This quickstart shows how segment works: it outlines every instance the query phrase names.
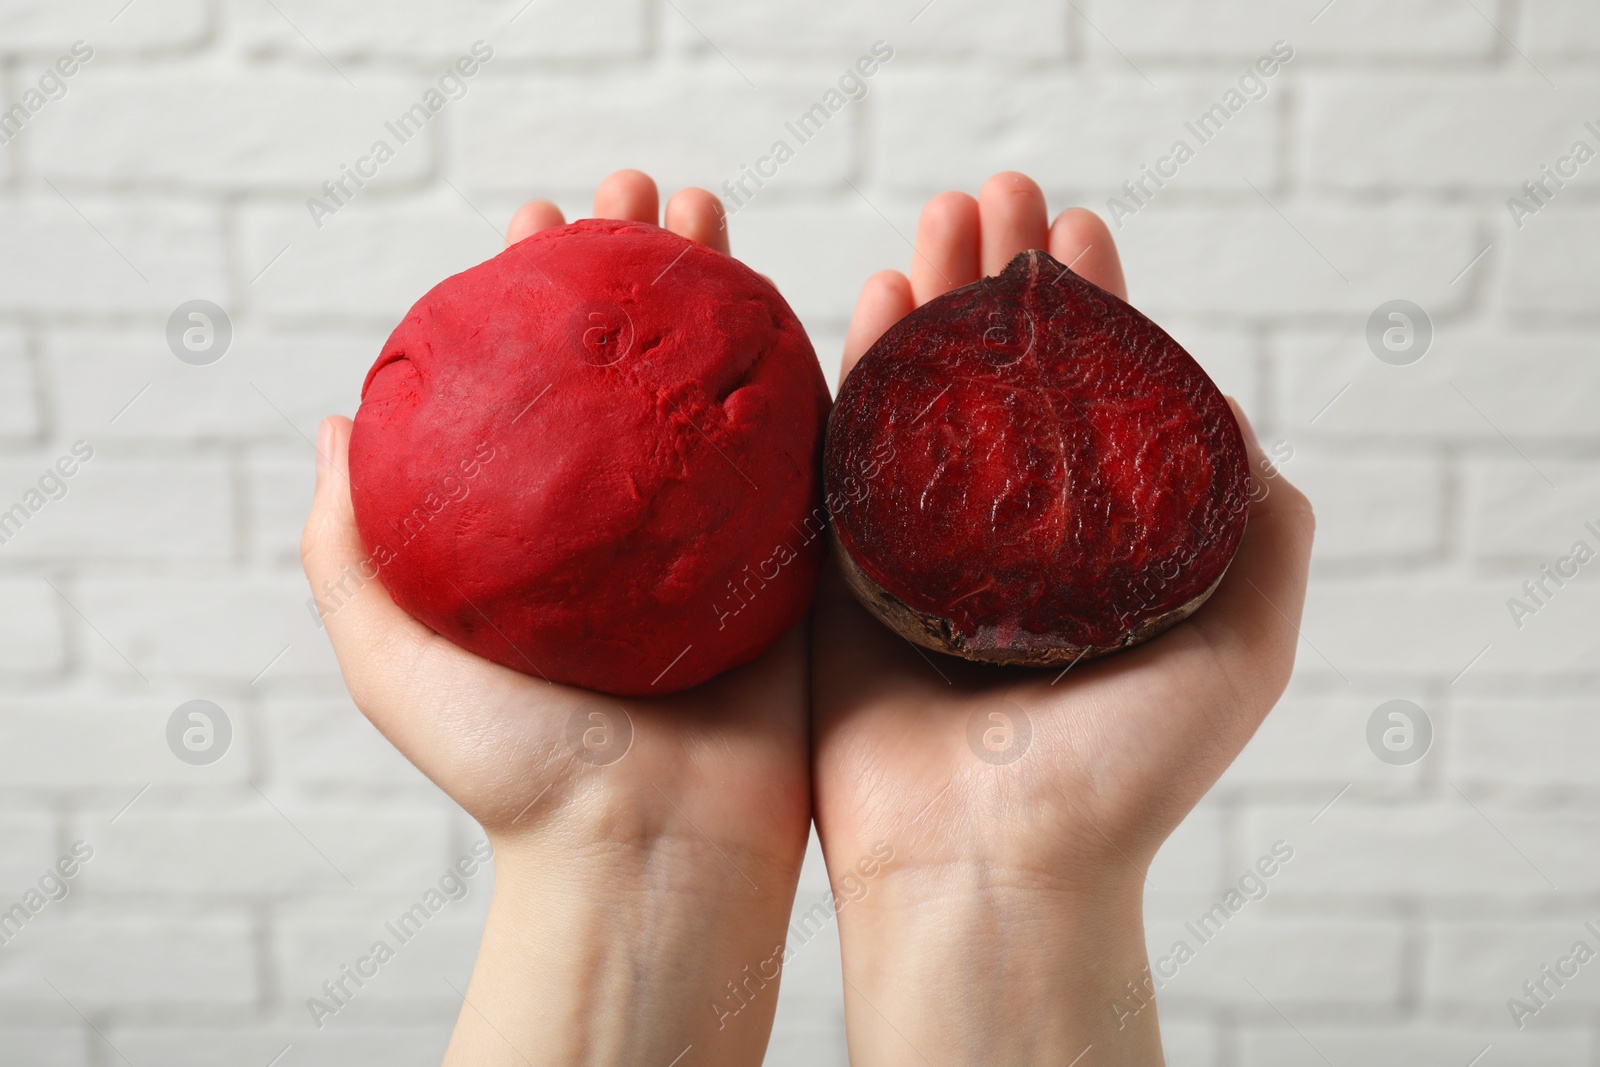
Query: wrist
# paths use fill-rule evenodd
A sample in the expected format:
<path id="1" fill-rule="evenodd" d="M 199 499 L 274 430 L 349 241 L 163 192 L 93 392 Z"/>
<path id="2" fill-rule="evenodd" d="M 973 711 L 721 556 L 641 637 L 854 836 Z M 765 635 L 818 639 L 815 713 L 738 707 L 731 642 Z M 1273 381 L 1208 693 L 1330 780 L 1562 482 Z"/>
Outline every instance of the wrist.
<path id="1" fill-rule="evenodd" d="M 940 1062 L 994 1065 L 1074 1063 L 1091 1045 L 1095 1053 L 1084 1062 L 1145 1067 L 1162 1062 L 1153 997 L 1148 990 L 1142 911 L 1142 879 L 1135 869 L 1096 881 L 1092 891 L 1076 880 L 1069 889 L 1033 870 L 977 865 L 888 869 L 861 898 L 840 908 L 852 1060 L 877 1064 L 919 1064 L 936 1049 L 945 1054 Z"/>
<path id="2" fill-rule="evenodd" d="M 591 1065 L 671 1063 L 692 1046 L 701 1062 L 760 1065 L 777 999 L 782 949 L 801 854 L 768 860 L 740 854 L 726 856 L 693 831 L 607 838 L 590 829 L 568 832 L 547 821 L 537 832 L 496 836 L 496 882 L 479 956 L 445 1065 Z M 726 1009 L 729 983 L 737 983 L 744 999 L 735 1013 Z"/>

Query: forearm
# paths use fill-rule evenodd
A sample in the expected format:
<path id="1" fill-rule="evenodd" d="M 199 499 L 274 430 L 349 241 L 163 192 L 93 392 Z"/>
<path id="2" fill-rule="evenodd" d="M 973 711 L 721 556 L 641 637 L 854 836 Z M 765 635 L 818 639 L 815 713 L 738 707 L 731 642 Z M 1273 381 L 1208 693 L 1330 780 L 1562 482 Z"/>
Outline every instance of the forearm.
<path id="1" fill-rule="evenodd" d="M 550 845 L 497 847 L 496 885 L 481 949 L 445 1062 L 446 1067 L 494 1067 L 532 1063 L 547 1067 L 692 1063 L 759 1066 L 769 1037 L 794 886 L 794 870 L 739 870 L 701 841 L 669 837 L 642 849 L 584 850 L 578 855 L 558 855 Z"/>
<path id="2" fill-rule="evenodd" d="M 851 1062 L 866 1067 L 925 1067 L 930 1060 L 944 1067 L 1036 1065 L 1095 1067 L 1157 1067 L 1163 1062 L 1153 1001 L 1140 988 L 1147 959 L 1142 926 L 1141 883 L 1131 878 L 1098 890 L 1087 900 L 1081 892 L 1057 892 L 1036 879 L 969 870 L 900 872 L 873 887 L 867 900 L 840 913 Z M 1143 996 L 1145 1007 L 1130 996 L 1129 983 Z"/>

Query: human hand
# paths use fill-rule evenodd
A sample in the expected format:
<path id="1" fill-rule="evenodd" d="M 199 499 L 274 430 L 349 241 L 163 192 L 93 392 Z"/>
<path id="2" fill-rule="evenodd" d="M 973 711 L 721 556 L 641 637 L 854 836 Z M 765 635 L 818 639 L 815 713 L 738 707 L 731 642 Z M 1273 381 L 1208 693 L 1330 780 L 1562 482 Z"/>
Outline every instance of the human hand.
<path id="1" fill-rule="evenodd" d="M 1248 423 L 1237 409 L 1257 484 L 1244 539 L 1220 587 L 1194 616 L 1145 645 L 1061 672 L 996 668 L 925 652 L 875 621 L 830 566 L 813 612 L 813 754 L 817 825 L 830 872 L 843 872 L 886 846 L 894 857 L 839 916 L 852 1061 L 875 1064 L 921 1063 L 935 1049 L 943 1062 L 1043 1063 L 1095 1065 L 1161 1063 L 1154 1010 L 1121 1024 L 1110 1003 L 1145 966 L 1141 908 L 1144 877 L 1157 848 L 1233 760 L 1281 694 L 1293 665 L 1314 523 L 1307 499 L 1267 466 Z M 1126 298 L 1119 257 L 1106 225 L 1085 209 L 1065 211 L 1050 226 L 1040 188 L 1021 174 L 998 174 L 975 199 L 960 193 L 942 193 L 923 209 L 910 276 L 886 270 L 867 281 L 846 341 L 843 375 L 889 326 L 935 296 L 1000 271 L 1017 252 L 1040 247 L 1100 287 Z M 1002 743 L 997 752 L 969 740 L 987 735 Z"/>
<path id="2" fill-rule="evenodd" d="M 356 705 L 403 754 L 484 826 L 496 855 L 496 888 L 483 945 L 446 1062 L 478 1066 L 502 1063 L 670 1063 L 692 1044 L 705 1062 L 758 1064 L 765 1048 L 777 995 L 777 981 L 764 982 L 748 1008 L 720 1018 L 710 1004 L 783 942 L 810 819 L 805 625 L 797 626 L 760 658 L 687 692 L 651 699 L 619 698 L 560 685 L 490 663 L 440 637 L 398 608 L 375 580 L 355 525 L 346 466 L 351 420 L 330 417 L 319 431 L 317 490 L 302 540 L 302 560 L 325 623 Z M 703 189 L 683 189 L 666 204 L 665 227 L 727 254 L 728 238 L 718 200 Z M 658 196 L 651 178 L 624 170 L 602 182 L 595 197 L 594 216 L 657 223 Z M 536 199 L 515 213 L 507 245 L 564 222 L 556 205 Z"/>

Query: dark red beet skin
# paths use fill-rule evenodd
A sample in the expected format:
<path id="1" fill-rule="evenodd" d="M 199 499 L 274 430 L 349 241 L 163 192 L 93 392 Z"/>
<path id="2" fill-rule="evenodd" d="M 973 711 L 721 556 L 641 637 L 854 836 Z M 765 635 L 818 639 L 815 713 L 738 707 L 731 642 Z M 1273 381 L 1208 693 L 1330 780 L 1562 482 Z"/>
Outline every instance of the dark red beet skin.
<path id="1" fill-rule="evenodd" d="M 497 663 L 559 682 L 626 695 L 660 694 L 687 688 L 757 656 L 805 614 L 821 557 L 820 449 L 829 398 L 820 367 L 800 323 L 772 285 L 738 261 L 652 225 L 588 219 L 536 235 L 429 291 L 396 328 L 367 377 L 350 444 L 351 489 L 358 527 L 378 578 L 398 605 L 446 638 Z"/>
<path id="2" fill-rule="evenodd" d="M 1247 457 L 1240 430 L 1220 391 L 1192 358 L 1151 320 L 1038 250 L 1018 255 L 1001 274 L 940 296 L 897 323 L 865 354 L 843 383 L 829 421 L 824 472 L 842 570 L 863 602 L 891 627 L 923 646 L 983 661 L 1048 666 L 1101 655 L 1144 641 L 1196 610 L 1220 580 L 1245 530 L 1249 491 Z"/>

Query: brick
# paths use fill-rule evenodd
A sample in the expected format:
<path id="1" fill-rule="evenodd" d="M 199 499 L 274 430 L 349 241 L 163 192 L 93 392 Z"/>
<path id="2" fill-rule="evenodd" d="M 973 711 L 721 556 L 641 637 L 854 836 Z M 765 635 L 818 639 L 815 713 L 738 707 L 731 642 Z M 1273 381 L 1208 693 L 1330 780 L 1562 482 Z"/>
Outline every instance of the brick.
<path id="1" fill-rule="evenodd" d="M 300 536 L 310 507 L 314 485 L 315 454 L 308 448 L 288 455 L 271 454 L 253 455 L 247 463 L 245 496 L 247 520 L 246 534 L 253 558 L 273 563 L 291 564 L 297 561 Z"/>
<path id="2" fill-rule="evenodd" d="M 825 207 L 776 204 L 758 198 L 736 213 L 730 224 L 734 250 L 741 260 L 771 279 L 810 330 L 817 323 L 840 328 L 849 322 L 865 279 L 882 269 L 908 270 L 913 253 L 903 237 L 914 237 L 914 229 L 898 231 L 867 203 L 852 194 L 849 201 Z M 837 364 L 840 347 L 818 351 L 822 362 Z"/>
<path id="3" fill-rule="evenodd" d="M 895 50 L 894 62 L 960 54 L 1035 58 L 1064 57 L 1068 40 L 1068 9 L 1045 0 L 1027 0 L 1001 8 L 982 8 L 960 3 L 936 3 L 911 7 L 886 0 L 844 5 L 830 4 L 823 0 L 807 0 L 770 10 L 704 0 L 679 2 L 682 16 L 666 13 L 668 35 L 681 45 L 707 51 L 707 40 L 734 59 L 785 59 L 797 55 L 847 65 L 863 55 L 880 39 Z"/>
<path id="4" fill-rule="evenodd" d="M 1443 577 L 1428 581 L 1395 578 L 1321 582 L 1309 593 L 1300 630 L 1302 639 L 1297 652 L 1299 670 L 1350 677 L 1360 672 L 1442 675 L 1451 680 L 1489 642 L 1506 634 L 1497 613 L 1503 611 L 1501 589 L 1481 583 L 1474 589 Z M 1471 670 L 1486 669 L 1493 661 L 1480 660 Z"/>
<path id="5" fill-rule="evenodd" d="M 217 1064 L 266 1064 L 292 1046 L 288 1060 L 296 1067 L 348 1067 L 352 1064 L 381 1063 L 389 1067 L 435 1067 L 443 1058 L 452 1028 L 450 1021 L 421 1025 L 390 1022 L 371 1028 L 331 1021 L 323 1031 L 312 1030 L 306 1020 L 296 1016 L 293 1021 L 269 1028 L 251 1024 L 226 1027 L 193 1024 L 158 1028 L 146 1025 L 124 1025 L 108 1030 L 110 1038 L 135 1064 L 161 1064 L 165 1067 L 213 1067 Z"/>
<path id="6" fill-rule="evenodd" d="M 58 857 L 58 845 L 53 817 L 43 813 L 32 814 L 16 813 L 0 817 L 0 901 L 0 909 L 8 908 L 31 888 L 36 886 L 39 878 L 47 872 Z M 7 776 L 2 779 L 7 785 L 14 784 L 14 780 Z"/>
<path id="7" fill-rule="evenodd" d="M 29 439 L 40 432 L 42 417 L 38 402 L 38 385 L 32 364 L 27 357 L 25 337 L 21 331 L 0 326 L 0 439 Z"/>
<path id="8" fill-rule="evenodd" d="M 124 656 L 145 676 L 201 680 L 245 691 L 253 684 L 270 687 L 281 681 L 333 678 L 338 670 L 325 636 L 307 605 L 311 592 L 300 574 L 285 574 L 277 577 L 175 578 L 158 581 L 134 579 L 98 579 L 84 582 L 77 605 L 103 638 L 90 632 L 83 639 L 93 669 L 110 677 L 127 678 L 130 670 Z"/>
<path id="9" fill-rule="evenodd" d="M 1592 952 L 1600 952 L 1600 940 L 1583 926 L 1587 919 L 1600 917 L 1579 915 L 1563 920 L 1434 923 L 1427 932 L 1428 950 L 1423 978 L 1425 994 L 1431 1003 L 1489 1005 L 1499 1010 L 1502 1020 L 1509 1020 L 1506 998 L 1515 997 L 1537 1007 L 1521 989 L 1524 981 L 1539 981 L 1541 967 L 1553 967 L 1582 940 Z M 1600 975 L 1590 963 L 1579 966 L 1576 976 L 1565 976 L 1565 986 L 1549 985 L 1551 1006 L 1592 1005 L 1600 1001 Z"/>
<path id="10" fill-rule="evenodd" d="M 268 6 L 241 1 L 228 4 L 238 38 L 252 51 L 302 56 L 314 63 L 323 62 L 306 46 L 307 37 L 324 54 L 336 60 L 377 58 L 436 64 L 441 72 L 481 39 L 494 50 L 489 64 L 520 58 L 623 59 L 639 55 L 646 45 L 646 4 L 640 0 L 602 0 L 580 5 L 498 3 L 493 0 L 471 0 L 445 9 L 421 0 L 408 0 L 387 6 L 383 19 L 374 21 L 357 0 L 321 3 L 304 0 L 277 0 L 281 15 Z M 361 85 L 367 72 L 358 68 L 346 71 Z"/>
<path id="11" fill-rule="evenodd" d="M 1366 345 L 1363 326 L 1355 325 L 1343 333 L 1297 333 L 1284 335 L 1274 346 L 1285 431 L 1297 438 L 1316 434 L 1368 440 L 1376 438 L 1475 441 L 1493 443 L 1504 459 L 1521 461 L 1507 438 L 1525 451 L 1538 438 L 1593 441 L 1600 430 L 1591 414 L 1600 401 L 1600 368 L 1582 354 L 1592 350 L 1592 340 L 1577 331 L 1506 333 L 1497 330 L 1437 324 L 1438 309 L 1419 297 L 1418 302 L 1435 317 L 1436 333 L 1431 350 L 1419 361 L 1404 367 L 1381 363 Z M 1361 313 L 1367 315 L 1381 302 L 1375 301 Z"/>
<path id="12" fill-rule="evenodd" d="M 1585 55 L 1600 51 L 1600 20 L 1593 5 L 1583 0 L 1526 0 L 1522 8 L 1525 39 L 1529 51 L 1535 54 L 1570 55 Z"/>
<path id="13" fill-rule="evenodd" d="M 82 1027 L 46 1027 L 19 1025 L 0 1025 L 0 1045 L 31 1067 L 90 1067 L 88 1030 Z"/>
<path id="14" fill-rule="evenodd" d="M 1595 148 L 1596 137 L 1582 128 L 1585 119 L 1600 118 L 1600 84 L 1563 77 L 1563 91 L 1557 94 L 1540 75 L 1520 63 L 1518 69 L 1494 80 L 1475 74 L 1312 79 L 1306 87 L 1304 175 L 1316 186 L 1373 189 L 1464 188 L 1492 190 L 1502 197 L 1517 195 L 1523 182 L 1539 177 L 1542 164 L 1554 164 L 1580 137 Z"/>
<path id="15" fill-rule="evenodd" d="M 837 991 L 843 988 L 841 954 L 837 923 L 831 922 L 818 929 L 814 918 L 804 926 L 817 932 L 803 943 L 792 934 L 786 939 L 793 956 L 784 964 L 783 983 L 778 1010 L 780 1017 L 786 1015 L 797 1022 L 836 1016 L 842 1032 L 842 1018 Z M 792 921 L 796 922 L 818 902 L 826 899 L 826 890 L 819 892 L 803 889 L 797 895 Z"/>
<path id="16" fill-rule="evenodd" d="M 1600 589 L 1571 585 L 1518 629 L 1505 601 L 1520 594 L 1519 583 L 1508 578 L 1472 580 L 1443 577 L 1414 579 L 1369 579 L 1321 583 L 1310 594 L 1301 632 L 1313 647 L 1301 644 L 1300 668 L 1322 672 L 1428 674 L 1450 682 L 1488 645 L 1489 649 L 1462 677 L 1461 686 L 1469 690 L 1484 676 L 1549 672 L 1589 673 L 1600 650 L 1600 640 L 1589 621 L 1600 608 Z"/>
<path id="17" fill-rule="evenodd" d="M 1318 562 L 1385 559 L 1398 560 L 1441 553 L 1444 545 L 1444 471 L 1439 461 L 1392 456 L 1380 458 L 1346 458 L 1304 445 L 1280 470 L 1311 500 L 1318 517 L 1315 551 Z"/>
<path id="18" fill-rule="evenodd" d="M 1539 564 L 1552 564 L 1572 551 L 1575 541 L 1588 541 L 1591 551 L 1600 551 L 1600 538 L 1586 530 L 1584 524 L 1591 521 L 1600 529 L 1600 469 L 1592 462 L 1573 462 L 1539 458 L 1537 471 L 1521 458 L 1483 460 L 1467 466 L 1464 479 L 1466 544 L 1474 559 L 1516 562 L 1525 569 L 1524 577 L 1536 577 Z"/>
<path id="19" fill-rule="evenodd" d="M 381 139 L 395 154 L 379 167 L 366 192 L 415 180 L 429 169 L 433 122 L 406 143 L 385 127 L 420 99 L 426 87 L 401 78 L 363 73 L 356 89 L 327 67 L 296 72 L 265 68 L 233 75 L 175 68 L 158 71 L 104 70 L 52 106 L 48 121 L 27 130 L 35 167 L 44 175 L 59 183 L 103 181 L 111 173 L 126 181 L 162 184 L 167 189 L 279 191 L 298 198 L 317 196 L 324 181 L 339 177 L 342 163 L 355 166 Z M 127 122 L 128 114 L 160 115 L 160 123 Z"/>
<path id="20" fill-rule="evenodd" d="M 464 991 L 471 976 L 488 888 L 482 873 L 467 897 L 433 912 L 421 929 L 398 926 L 398 920 L 420 903 L 420 895 L 431 883 L 419 883 L 413 897 L 372 902 L 342 919 L 299 917 L 283 919 L 275 934 L 280 970 L 278 996 L 308 1023 L 312 1018 L 311 998 L 325 999 L 323 982 L 337 981 L 346 965 L 353 969 L 382 942 L 393 954 L 362 987 L 356 988 L 344 1007 L 328 1003 L 338 1010 L 328 1026 L 338 1026 L 381 1018 L 383 1009 L 399 1005 L 411 1006 L 421 1017 L 454 1018 L 461 1001 L 447 982 Z M 390 925 L 405 935 L 403 942 Z"/>
<path id="21" fill-rule="evenodd" d="M 257 994 L 255 953 L 246 917 L 117 918 L 101 913 L 73 915 L 71 921 L 47 911 L 0 955 L 0 990 L 11 1005 L 26 1006 L 48 1016 L 76 1020 L 76 1016 L 44 980 L 46 976 L 76 1008 L 86 1011 L 108 1006 L 157 1005 L 230 1006 L 250 1004 Z"/>
<path id="22" fill-rule="evenodd" d="M 426 201 L 356 200 L 317 230 L 304 208 L 260 207 L 244 212 L 241 240 L 246 271 L 259 276 L 249 289 L 251 305 L 269 315 L 289 317 L 327 316 L 376 318 L 391 330 L 413 303 L 446 277 L 484 261 L 503 250 L 503 238 L 452 191 Z M 347 389 L 356 389 L 382 344 L 345 356 L 361 366 L 360 373 Z M 503 228 L 508 219 L 495 218 L 492 226 Z"/>
<path id="23" fill-rule="evenodd" d="M 103 447 L 84 463 L 65 445 L 24 458 L 0 460 L 0 500 L 21 501 L 28 490 L 40 490 L 44 503 L 3 546 L 9 558 L 67 560 L 90 557 L 102 560 L 174 559 L 221 562 L 233 555 L 232 493 L 226 469 L 220 460 L 124 458 Z M 59 478 L 63 456 L 71 460 L 72 477 Z M 53 499 L 44 493 L 64 494 Z"/>
<path id="24" fill-rule="evenodd" d="M 1600 722 L 1594 698 L 1579 697 L 1517 698 L 1488 699 L 1479 697 L 1463 702 L 1451 717 L 1449 759 L 1452 779 L 1460 784 L 1504 788 L 1512 786 L 1530 790 L 1593 789 L 1600 785 L 1600 768 L 1591 757 L 1600 738 Z"/>
<path id="25" fill-rule="evenodd" d="M 226 278 L 220 228 L 212 211 L 184 203 L 152 201 L 126 195 L 113 199 L 65 190 L 71 203 L 50 192 L 25 196 L 0 196 L 0 240 L 9 251 L 0 267 L 0 312 L 38 314 L 139 312 L 166 317 L 176 305 L 199 296 L 226 302 Z"/>
<path id="26" fill-rule="evenodd" d="M 387 329 L 283 329 L 265 326 L 242 317 L 234 318 L 234 339 L 220 361 L 202 367 L 183 363 L 168 349 L 163 330 L 53 330 L 45 341 L 63 433 L 69 441 L 80 437 L 94 444 L 123 440 L 201 441 L 232 440 L 281 441 L 287 450 L 304 456 L 309 470 L 318 423 L 327 413 L 355 414 L 364 374 L 380 350 Z"/>
<path id="27" fill-rule="evenodd" d="M 432 784 L 391 745 L 348 700 L 311 703 L 268 701 L 261 716 L 269 739 L 269 759 L 274 779 L 302 787 L 323 788 L 357 786 L 380 787 L 406 786 L 428 791 L 431 798 L 437 795 Z"/>
<path id="28" fill-rule="evenodd" d="M 243 783 L 251 776 L 251 728 L 247 708 L 225 698 L 216 702 L 228 716 L 232 736 L 222 757 L 202 767 L 183 762 L 167 747 L 166 727 L 175 710 L 194 695 L 171 695 L 164 699 L 141 694 L 110 699 L 60 696 L 0 699 L 0 712 L 7 725 L 7 744 L 0 747 L 0 782 L 39 789 L 113 791 L 115 796 L 99 805 L 109 819 L 145 786 Z M 84 827 L 91 844 L 100 837 L 102 827 Z"/>
<path id="29" fill-rule="evenodd" d="M 1421 769 L 1420 763 L 1404 769 L 1378 761 L 1367 746 L 1365 738 L 1366 722 L 1376 707 L 1397 694 L 1352 691 L 1328 695 L 1311 695 L 1291 688 L 1220 780 L 1217 789 L 1247 791 L 1261 787 L 1294 788 L 1316 792 L 1326 800 L 1352 782 L 1365 787 L 1391 787 L 1415 782 Z"/>
<path id="30" fill-rule="evenodd" d="M 814 824 L 809 831 L 807 845 L 797 885 L 796 899 L 793 908 L 797 914 L 809 905 L 810 899 L 824 894 L 829 890 L 830 882 L 819 838 Z"/>
<path id="31" fill-rule="evenodd" d="M 1470 804 L 1451 788 L 1442 801 L 1407 805 L 1399 818 L 1394 807 L 1342 798 L 1296 839 L 1296 857 L 1277 875 L 1274 891 L 1286 898 L 1298 895 L 1374 895 L 1425 894 L 1432 900 L 1467 897 L 1592 893 L 1600 882 L 1600 859 L 1585 851 L 1600 826 L 1590 817 L 1570 811 L 1519 811 L 1477 798 Z M 1263 838 L 1300 812 L 1303 826 L 1317 809 L 1265 805 L 1252 809 L 1244 822 L 1248 835 Z"/>
<path id="32" fill-rule="evenodd" d="M 785 1011 L 790 979 L 786 968 L 784 985 L 780 993 L 779 1005 L 763 1063 L 764 1067 L 849 1067 L 842 1011 L 833 1011 L 791 1015 Z"/>
<path id="33" fill-rule="evenodd" d="M 1570 199 L 1558 200 L 1532 218 L 1524 220 L 1525 226 L 1509 244 L 1506 304 L 1513 313 L 1541 317 L 1541 322 L 1557 316 L 1594 316 L 1595 308 L 1592 290 L 1584 283 L 1600 269 L 1600 211 L 1576 203 Z"/>
<path id="34" fill-rule="evenodd" d="M 1217 1067 L 1223 1061 L 1219 1060 L 1217 1029 L 1212 1024 L 1184 1019 L 1176 1020 L 1162 1013 L 1159 1022 L 1166 1067 Z M 1164 1004 L 1161 1009 L 1164 1013 L 1166 1009 Z"/>
<path id="35" fill-rule="evenodd" d="M 666 186 L 701 185 L 718 191 L 723 181 L 739 178 L 741 165 L 755 166 L 781 139 L 795 155 L 776 169 L 763 192 L 838 187 L 850 172 L 851 134 L 859 120 L 859 105 L 846 106 L 803 143 L 784 126 L 818 103 L 832 84 L 832 72 L 820 79 L 764 77 L 758 93 L 735 72 L 720 64 L 671 76 L 625 69 L 599 81 L 591 78 L 511 75 L 502 69 L 486 70 L 484 80 L 451 116 L 448 177 L 467 191 L 529 195 L 528 175 L 538 175 L 540 196 L 563 190 L 591 195 L 597 179 L 621 167 L 639 167 Z M 504 136 L 509 127 L 519 131 L 516 137 Z"/>
<path id="36" fill-rule="evenodd" d="M 64 620 L 71 610 L 41 578 L 0 578 L 0 600 L 8 609 L 0 618 L 0 671 L 7 675 L 45 675 L 61 670 L 66 664 L 66 635 Z"/>
<path id="37" fill-rule="evenodd" d="M 1527 595 L 1521 581 L 1513 587 L 1498 589 L 1498 619 L 1502 628 L 1494 635 L 1495 647 L 1483 662 L 1491 675 L 1496 671 L 1549 672 L 1561 671 L 1592 673 L 1596 649 L 1582 630 L 1584 613 L 1595 611 L 1597 590 L 1592 582 L 1581 586 L 1570 585 L 1541 596 L 1544 604 L 1535 604 Z M 1534 612 L 1532 616 L 1512 604 L 1513 599 Z M 1501 654 L 1505 656 L 1502 662 L 1490 658 Z M 1508 635 L 1502 643 L 1499 632 Z M 1536 577 L 1531 573 L 1523 581 Z"/>
<path id="38" fill-rule="evenodd" d="M 68 50 L 76 39 L 86 40 L 97 54 L 191 46 L 200 43 L 210 28 L 204 0 L 144 0 L 128 7 L 125 0 L 92 0 L 69 7 L 44 0 L 14 0 L 0 14 L 0 51 L 15 53 L 25 52 L 52 59 Z"/>
<path id="39" fill-rule="evenodd" d="M 1117 235 L 1134 305 L 1159 319 L 1168 314 L 1254 318 L 1334 314 L 1367 316 L 1379 304 L 1404 294 L 1439 316 L 1462 305 L 1466 294 L 1450 286 L 1451 278 L 1480 251 L 1468 216 L 1429 208 L 1400 209 L 1366 206 L 1358 209 L 1312 204 L 1264 190 L 1274 206 L 1259 201 L 1244 207 L 1180 207 L 1159 199 L 1126 223 Z M 1350 342 L 1361 346 L 1361 333 L 1351 332 Z M 1256 196 L 1240 181 L 1237 188 L 1246 196 Z"/>
<path id="40" fill-rule="evenodd" d="M 819 928 L 813 918 L 797 928 L 816 932 L 805 941 L 791 934 L 786 941 L 793 952 L 784 965 L 784 975 L 774 1028 L 774 1049 L 782 1026 L 781 1062 L 801 1062 L 798 1058 L 807 1041 L 842 1050 L 843 1046 L 843 1012 L 835 991 L 842 988 L 842 961 L 836 921 L 830 921 Z M 814 826 L 810 833 L 791 912 L 791 924 L 800 923 L 816 904 L 828 900 L 831 888 L 819 841 Z M 873 891 L 869 881 L 867 894 Z"/>
<path id="41" fill-rule="evenodd" d="M 891 67 L 880 74 L 869 172 L 896 191 L 929 194 L 951 186 L 975 191 L 989 175 L 1008 168 L 1030 173 L 1048 190 L 1103 189 L 1113 193 L 1171 151 L 1176 140 L 1186 140 L 1197 153 L 1156 195 L 1156 203 L 1178 189 L 1248 190 L 1239 177 L 1245 173 L 1259 186 L 1270 187 L 1277 179 L 1279 94 L 1273 93 L 1247 106 L 1205 145 L 1183 125 L 1216 104 L 1232 83 L 1217 77 L 1164 78 L 1154 90 L 1132 71 L 1086 75 L 1030 74 L 1003 81 L 977 74 L 928 73 Z M 960 144 L 963 151 L 952 156 L 949 145 Z"/>
<path id="42" fill-rule="evenodd" d="M 1223 821 L 1220 811 L 1215 807 L 1204 805 L 1193 810 L 1162 845 L 1150 867 L 1147 878 L 1147 899 L 1158 901 L 1202 893 L 1221 886 L 1231 874 L 1225 873 L 1221 861 L 1223 854 Z"/>
<path id="43" fill-rule="evenodd" d="M 1241 1035 L 1240 1067 L 1327 1067 L 1327 1063 L 1361 1064 L 1365 1067 L 1461 1067 L 1493 1045 L 1489 1057 L 1525 1067 L 1560 1067 L 1589 1061 L 1593 1039 L 1579 1029 L 1515 1033 L 1504 1026 L 1449 1025 L 1421 1022 L 1405 1027 L 1388 1024 L 1370 1024 L 1342 1029 L 1327 1025 L 1298 1025 L 1296 1030 L 1285 1028 L 1275 1018 L 1268 1029 L 1249 1028 Z"/>
<path id="44" fill-rule="evenodd" d="M 1448 0 L 1424 0 L 1399 10 L 1381 0 L 1340 0 L 1325 11 L 1289 9 L 1271 0 L 1246 0 L 1220 9 L 1201 0 L 1142 0 L 1130 3 L 1118 1 L 1082 5 L 1104 36 L 1091 30 L 1082 35 L 1092 53 L 1109 62 L 1121 62 L 1105 37 L 1126 55 L 1188 61 L 1227 57 L 1247 61 L 1267 52 L 1276 40 L 1285 40 L 1296 50 L 1296 62 L 1310 58 L 1343 57 L 1487 57 L 1497 39 L 1482 19 Z"/>
<path id="45" fill-rule="evenodd" d="M 381 812 L 358 806 L 311 806 L 295 802 L 282 790 L 270 788 L 242 807 L 213 806 L 206 814 L 184 813 L 141 801 L 100 835 L 104 843 L 82 877 L 98 892 L 157 892 L 173 894 L 260 894 L 313 891 L 341 896 L 358 892 L 401 890 L 431 884 L 448 862 L 446 822 L 439 810 L 389 804 Z"/>
<path id="46" fill-rule="evenodd" d="M 1279 1005 L 1332 1004 L 1388 1005 L 1396 1002 L 1400 991 L 1402 934 L 1397 923 L 1269 918 L 1250 912 L 1257 904 L 1249 904 L 1203 942 L 1187 925 L 1205 914 L 1209 904 L 1179 916 L 1146 922 L 1146 936 L 1152 967 L 1157 974 L 1177 972 L 1158 992 L 1159 1003 L 1180 1008 L 1207 1005 L 1254 1006 L 1260 1000 L 1245 981 L 1252 982 Z M 1175 960 L 1180 942 L 1194 957 L 1182 965 Z"/>

